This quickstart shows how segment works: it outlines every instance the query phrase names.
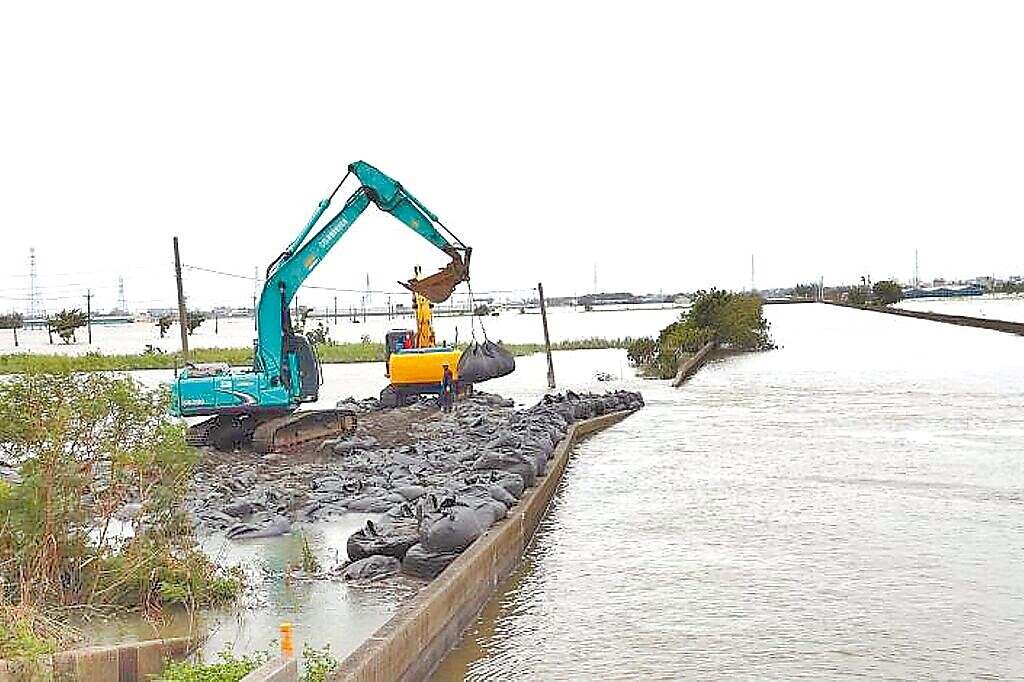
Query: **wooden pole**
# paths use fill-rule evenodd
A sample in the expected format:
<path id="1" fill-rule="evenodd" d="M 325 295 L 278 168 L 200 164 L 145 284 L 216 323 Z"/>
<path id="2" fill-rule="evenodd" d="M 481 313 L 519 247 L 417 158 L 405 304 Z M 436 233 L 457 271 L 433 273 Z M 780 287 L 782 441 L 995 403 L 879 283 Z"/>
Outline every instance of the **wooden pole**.
<path id="1" fill-rule="evenodd" d="M 183 291 L 183 286 L 179 251 L 178 238 L 175 236 L 173 240 L 178 307 L 180 332 L 181 338 L 183 362 L 188 363 L 189 359 L 187 317 L 185 303 L 185 297 Z"/>
<path id="2" fill-rule="evenodd" d="M 87 290 L 87 296 L 86 294 L 87 304 L 87 322 L 88 344 L 92 344 L 91 319 L 91 290 Z"/>
<path id="3" fill-rule="evenodd" d="M 538 290 L 543 329 L 548 368 L 547 375 L 548 389 L 555 389 L 556 385 L 550 343 L 545 301 L 542 283 L 538 283 Z"/>

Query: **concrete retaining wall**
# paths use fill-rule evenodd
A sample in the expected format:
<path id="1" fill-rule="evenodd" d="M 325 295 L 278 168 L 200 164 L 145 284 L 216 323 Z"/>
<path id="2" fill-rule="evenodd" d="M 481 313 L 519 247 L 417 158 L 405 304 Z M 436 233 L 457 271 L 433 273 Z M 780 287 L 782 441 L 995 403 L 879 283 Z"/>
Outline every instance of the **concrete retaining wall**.
<path id="1" fill-rule="evenodd" d="M 282 656 L 269 661 L 242 678 L 240 682 L 296 682 L 298 678 L 298 666 L 297 659 L 292 656 L 286 657 Z"/>
<path id="2" fill-rule="evenodd" d="M 718 346 L 717 341 L 710 341 L 684 362 L 680 364 L 675 378 L 672 383 L 673 388 L 678 388 L 710 359 L 712 353 Z"/>
<path id="3" fill-rule="evenodd" d="M 459 642 L 465 629 L 471 624 L 497 587 L 518 565 L 557 487 L 575 444 L 586 435 L 605 428 L 625 418 L 631 412 L 619 412 L 574 424 L 557 447 L 546 474 L 525 494 L 506 519 L 493 526 L 409 602 L 400 607 L 399 611 L 359 648 L 343 661 L 338 671 L 328 678 L 335 681 L 382 682 L 424 679 Z"/>
<path id="4" fill-rule="evenodd" d="M 0 682 L 20 682 L 24 680 L 95 681 L 130 682 L 142 682 L 162 671 L 164 659 L 182 659 L 199 645 L 195 638 L 181 637 L 112 646 L 87 647 L 29 659 L 0 660 Z"/>
<path id="5" fill-rule="evenodd" d="M 859 306 L 850 304 L 830 303 L 834 305 L 868 311 L 884 313 L 906 317 L 916 318 L 962 326 L 981 328 L 1020 335 L 1024 335 L 1024 323 L 965 316 L 952 315 L 930 312 L 909 310 L 898 308 L 879 306 Z"/>

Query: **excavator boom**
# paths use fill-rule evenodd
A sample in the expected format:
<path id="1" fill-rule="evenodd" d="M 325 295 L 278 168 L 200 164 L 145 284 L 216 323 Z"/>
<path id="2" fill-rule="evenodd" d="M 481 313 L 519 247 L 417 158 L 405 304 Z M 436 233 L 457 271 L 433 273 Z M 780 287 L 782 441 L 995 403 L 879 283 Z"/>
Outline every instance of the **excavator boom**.
<path id="1" fill-rule="evenodd" d="M 321 201 L 310 219 L 289 246 L 270 264 L 256 312 L 257 333 L 252 370 L 233 371 L 225 367 L 195 366 L 185 368 L 172 386 L 171 413 L 177 416 L 212 416 L 189 430 L 189 440 L 194 444 L 215 444 L 223 449 L 256 439 L 260 450 L 287 451 L 312 440 L 355 429 L 354 415 L 337 410 L 293 412 L 301 403 L 317 401 L 322 374 L 314 346 L 293 328 L 289 306 L 300 286 L 371 203 L 399 220 L 451 258 L 451 262 L 439 272 L 421 281 L 410 281 L 407 286 L 436 302 L 446 301 L 458 283 L 468 280 L 471 249 L 454 236 L 431 211 L 396 181 L 362 160 L 351 164 L 346 175 L 328 198 Z M 341 210 L 309 237 L 330 206 L 333 198 L 350 175 L 355 175 L 361 185 L 349 196 Z"/>

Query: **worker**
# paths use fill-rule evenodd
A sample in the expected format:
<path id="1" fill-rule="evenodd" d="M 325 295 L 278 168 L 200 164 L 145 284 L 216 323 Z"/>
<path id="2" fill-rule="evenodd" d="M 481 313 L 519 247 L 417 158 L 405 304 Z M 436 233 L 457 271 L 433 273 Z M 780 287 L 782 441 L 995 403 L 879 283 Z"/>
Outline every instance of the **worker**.
<path id="1" fill-rule="evenodd" d="M 454 391 L 453 376 L 448 363 L 443 364 L 443 374 L 441 384 L 441 407 L 443 412 L 451 412 L 453 407 Z"/>

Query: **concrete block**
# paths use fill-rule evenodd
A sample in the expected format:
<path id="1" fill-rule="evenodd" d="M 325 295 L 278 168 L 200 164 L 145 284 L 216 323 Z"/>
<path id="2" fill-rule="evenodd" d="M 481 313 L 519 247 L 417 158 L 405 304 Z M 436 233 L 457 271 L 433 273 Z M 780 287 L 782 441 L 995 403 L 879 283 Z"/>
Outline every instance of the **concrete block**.
<path id="1" fill-rule="evenodd" d="M 75 661 L 74 670 L 77 680 L 119 680 L 120 676 L 119 665 L 119 647 L 90 647 L 73 651 Z"/>
<path id="2" fill-rule="evenodd" d="M 296 682 L 298 678 L 298 667 L 297 660 L 293 657 L 279 657 L 266 663 L 242 678 L 241 682 Z"/>
<path id="3" fill-rule="evenodd" d="M 136 667 L 136 671 L 137 677 L 133 679 L 143 682 L 149 678 L 147 676 L 159 674 L 163 670 L 164 644 L 161 640 L 153 640 L 138 643 L 135 647 Z M 126 682 L 123 678 L 121 682 Z"/>
<path id="4" fill-rule="evenodd" d="M 0 662 L 0 682 L 24 682 L 49 681 L 54 679 L 51 656 L 47 655 L 34 658 L 12 659 Z"/>

